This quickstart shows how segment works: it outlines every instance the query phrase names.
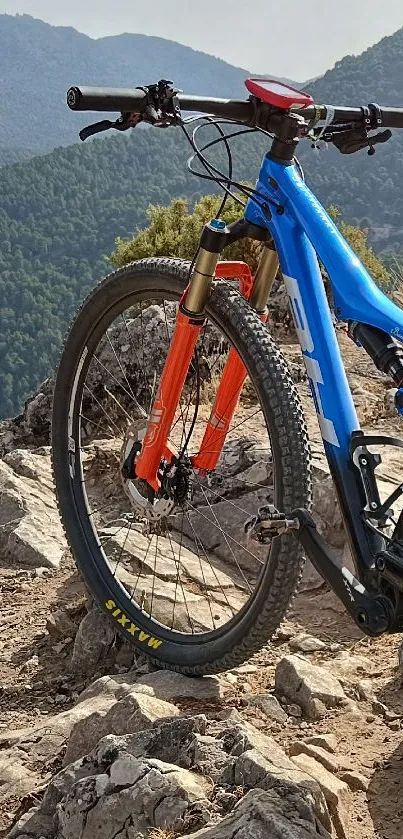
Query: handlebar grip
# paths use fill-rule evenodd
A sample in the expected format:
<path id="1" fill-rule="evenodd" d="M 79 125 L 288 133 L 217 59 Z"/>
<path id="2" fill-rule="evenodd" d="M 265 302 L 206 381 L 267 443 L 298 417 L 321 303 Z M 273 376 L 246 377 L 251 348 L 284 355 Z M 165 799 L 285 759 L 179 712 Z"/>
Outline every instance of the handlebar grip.
<path id="1" fill-rule="evenodd" d="M 142 105 L 145 103 L 145 95 L 142 90 L 130 89 L 97 88 L 72 86 L 67 93 L 67 105 L 71 110 L 80 111 L 89 111 L 122 112 L 141 113 L 143 109 Z"/>

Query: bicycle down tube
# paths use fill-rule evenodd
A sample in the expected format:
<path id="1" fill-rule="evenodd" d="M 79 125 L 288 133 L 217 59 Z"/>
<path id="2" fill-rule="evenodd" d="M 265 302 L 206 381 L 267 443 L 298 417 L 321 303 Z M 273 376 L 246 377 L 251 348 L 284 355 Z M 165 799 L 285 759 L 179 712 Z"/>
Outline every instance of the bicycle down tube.
<path id="1" fill-rule="evenodd" d="M 275 162 L 268 155 L 263 162 L 257 185 L 259 192 L 284 207 L 284 213 L 274 212 L 270 221 L 255 202 L 249 201 L 245 213 L 247 221 L 269 228 L 277 249 L 298 337 L 303 354 L 328 462 L 336 487 L 357 567 L 363 578 L 373 565 L 373 558 L 382 543 L 380 537 L 371 533 L 364 523 L 361 514 L 366 501 L 358 469 L 354 466 L 350 452 L 351 436 L 359 430 L 359 424 L 334 329 L 318 261 L 318 255 L 329 274 L 334 296 L 336 314 L 340 320 L 366 323 L 403 340 L 403 311 L 381 292 L 318 201 L 304 182 L 295 164 L 287 165 Z"/>

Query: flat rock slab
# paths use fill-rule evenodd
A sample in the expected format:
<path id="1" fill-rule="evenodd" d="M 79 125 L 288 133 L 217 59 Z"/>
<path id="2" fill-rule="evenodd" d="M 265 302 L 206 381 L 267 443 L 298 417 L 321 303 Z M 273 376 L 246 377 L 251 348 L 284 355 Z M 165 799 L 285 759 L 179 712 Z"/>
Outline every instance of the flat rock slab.
<path id="1" fill-rule="evenodd" d="M 254 695 L 252 694 L 245 697 L 249 707 L 255 707 L 260 709 L 268 718 L 281 723 L 286 723 L 288 718 L 286 713 L 276 698 L 270 694 L 262 694 Z"/>
<path id="2" fill-rule="evenodd" d="M 196 583 L 203 589 L 232 589 L 234 585 L 233 581 L 224 570 L 225 565 L 216 558 L 214 563 L 203 554 L 201 558 L 195 553 L 171 539 L 159 535 L 157 541 L 150 546 L 150 539 L 138 531 L 120 527 L 116 532 L 111 528 L 102 530 L 102 535 L 106 536 L 107 542 L 105 548 L 107 554 L 111 561 L 116 557 L 136 574 L 140 571 L 144 574 L 150 576 L 154 574 L 162 580 L 177 583 L 179 566 L 181 583 L 185 585 L 190 582 Z"/>
<path id="3" fill-rule="evenodd" d="M 289 646 L 293 651 L 305 653 L 315 652 L 327 649 L 327 644 L 314 636 L 304 633 L 300 633 L 291 639 L 290 638 Z"/>
<path id="4" fill-rule="evenodd" d="M 184 699 L 193 698 L 199 700 L 223 699 L 225 695 L 224 685 L 218 677 L 214 676 L 199 678 L 191 678 L 175 672 L 166 670 L 160 670 L 141 677 L 136 682 L 137 686 L 145 686 L 151 688 L 154 696 L 165 701 L 172 701 L 176 699 Z"/>

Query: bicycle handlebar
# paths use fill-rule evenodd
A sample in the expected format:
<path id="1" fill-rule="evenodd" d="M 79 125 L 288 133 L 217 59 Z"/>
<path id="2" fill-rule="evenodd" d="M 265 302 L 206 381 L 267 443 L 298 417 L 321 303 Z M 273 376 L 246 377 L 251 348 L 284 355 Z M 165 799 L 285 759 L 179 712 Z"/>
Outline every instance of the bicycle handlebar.
<path id="1" fill-rule="evenodd" d="M 139 89 L 120 89 L 77 87 L 71 87 L 67 94 L 67 104 L 72 110 L 81 111 L 101 111 L 106 112 L 117 111 L 123 113 L 127 112 L 141 114 L 146 104 L 146 99 L 144 91 Z M 214 113 L 215 116 L 246 122 L 253 116 L 253 107 L 250 101 L 244 100 L 234 100 L 197 96 L 189 96 L 180 94 L 178 97 L 181 109 L 185 111 L 198 111 L 209 114 Z"/>
<path id="2" fill-rule="evenodd" d="M 144 91 L 140 89 L 98 88 L 76 86 L 70 88 L 67 94 L 67 103 L 71 110 L 84 111 L 113 112 L 141 114 L 146 106 L 146 97 Z M 211 114 L 218 117 L 248 124 L 252 123 L 255 112 L 255 107 L 251 100 L 237 100 L 177 94 L 181 110 Z M 331 106 L 322 105 L 317 107 L 313 105 L 300 109 L 293 109 L 292 112 L 303 117 L 308 121 L 315 117 L 322 120 L 326 119 L 330 107 L 334 110 L 332 124 L 348 122 L 363 124 L 363 113 L 360 107 Z M 379 107 L 382 123 L 385 128 L 403 128 L 403 108 L 385 107 Z"/>

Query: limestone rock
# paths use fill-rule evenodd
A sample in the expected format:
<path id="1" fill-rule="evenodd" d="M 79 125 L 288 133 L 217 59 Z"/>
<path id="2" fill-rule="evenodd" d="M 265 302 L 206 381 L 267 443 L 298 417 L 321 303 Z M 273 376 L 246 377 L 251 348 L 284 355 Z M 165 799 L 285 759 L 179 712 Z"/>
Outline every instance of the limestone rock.
<path id="1" fill-rule="evenodd" d="M 372 661 L 370 657 L 351 653 L 347 650 L 343 650 L 323 665 L 339 678 L 347 682 L 352 682 L 356 683 L 357 679 L 361 679 L 374 673 L 377 665 Z"/>
<path id="2" fill-rule="evenodd" d="M 40 453 L 17 449 L 7 454 L 0 464 L 0 550 L 5 561 L 9 560 L 13 567 L 58 567 L 63 554 L 68 548 L 61 525 L 54 495 L 49 453 L 45 451 Z"/>
<path id="3" fill-rule="evenodd" d="M 78 780 L 57 807 L 57 832 L 66 839 L 91 839 L 95 836 L 99 839 L 112 839 L 118 835 L 120 830 L 127 835 L 129 827 L 135 828 L 139 837 L 147 837 L 152 827 L 164 829 L 178 827 L 186 813 L 194 802 L 203 801 L 211 786 L 207 779 L 202 780 L 193 773 L 155 759 L 139 759 L 118 757 L 104 773 Z"/>
<path id="4" fill-rule="evenodd" d="M 303 754 L 307 755 L 313 758 L 323 765 L 329 771 L 337 774 L 340 769 L 340 762 L 337 757 L 330 753 L 325 749 L 320 746 L 307 743 L 303 741 L 295 741 L 290 744 L 289 753 L 292 756 Z"/>
<path id="5" fill-rule="evenodd" d="M 236 806 L 231 813 L 218 824 L 204 828 L 194 833 L 186 835 L 183 839 L 232 839 L 236 836 L 242 839 L 252 837 L 256 839 L 318 839 L 319 835 L 326 839 L 331 839 L 330 833 L 323 831 L 319 834 L 312 811 L 303 796 L 296 794 L 290 799 L 281 797 L 274 792 L 267 792 L 256 789 L 249 792 Z"/>
<path id="6" fill-rule="evenodd" d="M 43 837 L 47 839 L 52 837 L 52 817 L 48 814 L 44 812 L 38 807 L 32 807 L 20 818 L 16 824 L 7 835 L 6 839 L 24 839 L 25 835 L 29 839 L 33 836 Z"/>
<path id="7" fill-rule="evenodd" d="M 326 734 L 314 734 L 304 738 L 305 743 L 320 747 L 327 750 L 328 752 L 333 753 L 336 751 L 337 745 L 337 739 L 335 735 L 331 733 Z"/>
<path id="8" fill-rule="evenodd" d="M 83 693 L 75 706 L 58 714 L 47 718 L 33 727 L 19 730 L 6 730 L 0 732 L 0 789 L 2 784 L 20 784 L 22 789 L 33 789 L 40 778 L 40 768 L 57 756 L 62 754 L 67 744 L 65 762 L 76 759 L 92 749 L 103 735 L 110 734 L 120 735 L 152 727 L 155 721 L 162 718 L 175 717 L 179 712 L 175 705 L 161 700 L 153 696 L 151 688 L 133 683 L 113 680 L 106 677 L 105 680 L 100 679 L 87 694 Z M 38 772 L 37 776 L 30 768 L 34 764 Z"/>
<path id="9" fill-rule="evenodd" d="M 276 698 L 271 694 L 260 694 L 247 696 L 245 698 L 249 706 L 256 707 L 260 709 L 265 716 L 280 723 L 285 723 L 287 720 L 287 715 Z"/>
<path id="10" fill-rule="evenodd" d="M 332 477 L 325 471 L 315 469 L 314 473 L 313 490 L 313 513 L 319 530 L 326 540 L 328 542 L 335 547 L 342 548 L 346 540 L 346 537 L 341 512 L 335 488 Z"/>
<path id="11" fill-rule="evenodd" d="M 358 772 L 352 770 L 348 770 L 340 773 L 340 779 L 348 785 L 352 791 L 367 791 L 369 787 L 369 780 L 363 775 Z"/>
<path id="12" fill-rule="evenodd" d="M 65 764 L 75 760 L 92 750 L 100 738 L 110 734 L 120 734 L 133 733 L 150 727 L 156 720 L 177 715 L 179 712 L 175 705 L 145 694 L 132 692 L 128 694 L 123 698 L 111 704 L 109 708 L 103 707 L 94 711 L 74 724 L 70 735 L 65 758 Z"/>
<path id="13" fill-rule="evenodd" d="M 49 783 L 41 804 L 26 813 L 9 834 L 9 839 L 53 839 L 57 836 L 64 839 L 149 839 L 151 828 L 178 831 L 184 838 L 214 836 L 232 839 L 233 835 L 285 839 L 314 839 L 319 836 L 330 839 L 331 823 L 324 795 L 318 783 L 308 774 L 297 768 L 273 739 L 262 734 L 248 724 L 234 724 L 231 719 L 211 721 L 202 716 L 192 717 L 172 717 L 142 726 L 142 730 L 124 735 L 109 734 L 98 742 L 93 750 L 62 769 Z M 139 693 L 135 693 L 136 685 L 120 681 L 100 679 L 78 704 L 77 709 L 99 702 L 121 705 L 130 700 L 167 704 L 153 696 L 151 685 L 138 685 Z M 245 788 L 258 787 L 244 796 L 237 806 L 232 787 L 241 785 Z M 230 811 L 218 824 L 219 813 Z M 98 734 L 102 729 L 102 718 L 98 718 Z M 212 796 L 214 781 L 217 794 Z"/>
<path id="14" fill-rule="evenodd" d="M 83 617 L 76 634 L 70 667 L 73 672 L 78 675 L 87 674 L 93 672 L 101 660 L 106 657 L 109 648 L 112 644 L 116 634 L 113 626 L 104 613 L 98 608 L 94 608 Z"/>
<path id="15" fill-rule="evenodd" d="M 39 785 L 40 781 L 36 774 L 26 764 L 24 760 L 24 752 L 20 753 L 15 749 L 9 749 L 5 748 L 0 751 L 0 800 L 9 795 L 18 795 L 22 797 L 27 794 L 32 792 Z"/>
<path id="16" fill-rule="evenodd" d="M 282 659 L 276 667 L 276 690 L 290 700 L 299 704 L 303 709 L 309 718 L 313 719 L 323 715 L 323 708 L 339 706 L 346 697 L 340 682 L 322 667 L 318 667 L 299 655 L 289 655 Z"/>
<path id="17" fill-rule="evenodd" d="M 39 386 L 38 390 L 25 404 L 23 412 L 17 417 L 0 422 L 0 456 L 3 457 L 7 453 L 16 449 L 44 447 L 49 445 L 54 382 L 50 378 Z"/>
<path id="18" fill-rule="evenodd" d="M 207 721 L 205 716 L 200 715 L 189 717 L 178 716 L 155 721 L 151 727 L 136 733 L 119 736 L 110 734 L 100 740 L 94 751 L 95 759 L 100 763 L 107 760 L 122 750 L 136 757 L 143 757 L 158 758 L 168 763 L 173 763 L 183 768 L 190 768 L 195 753 L 194 744 L 196 739 L 206 734 Z"/>
<path id="19" fill-rule="evenodd" d="M 291 758 L 297 767 L 308 774 L 317 781 L 324 793 L 327 803 L 332 814 L 333 819 L 339 839 L 348 839 L 346 832 L 346 826 L 352 803 L 351 793 L 349 788 L 346 783 L 327 770 L 323 765 L 310 756 L 301 754 Z"/>
<path id="20" fill-rule="evenodd" d="M 77 632 L 77 625 L 68 612 L 63 609 L 57 609 L 49 614 L 46 621 L 46 628 L 50 635 L 51 635 L 57 639 L 74 638 Z"/>
<path id="21" fill-rule="evenodd" d="M 319 639 L 306 633 L 300 633 L 290 640 L 289 644 L 290 648 L 294 651 L 306 653 L 314 652 L 324 650 L 327 648 L 327 644 Z"/>
<path id="22" fill-rule="evenodd" d="M 228 765 L 222 774 L 222 783 L 244 787 L 248 789 L 255 787 L 277 792 L 281 795 L 291 795 L 303 789 L 308 797 L 319 821 L 326 829 L 330 830 L 330 821 L 326 803 L 319 787 L 306 772 L 295 771 L 295 765 L 273 738 L 262 733 L 249 724 L 245 723 L 226 732 L 223 736 L 224 743 L 229 753 L 238 756 L 233 765 Z"/>

